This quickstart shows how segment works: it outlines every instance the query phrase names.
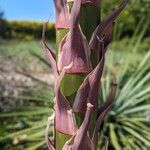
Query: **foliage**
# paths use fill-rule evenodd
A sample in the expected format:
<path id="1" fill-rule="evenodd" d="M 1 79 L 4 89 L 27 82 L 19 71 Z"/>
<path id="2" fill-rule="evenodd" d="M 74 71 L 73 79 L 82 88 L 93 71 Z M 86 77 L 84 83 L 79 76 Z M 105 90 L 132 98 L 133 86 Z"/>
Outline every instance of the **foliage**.
<path id="1" fill-rule="evenodd" d="M 25 40 L 40 39 L 41 39 L 42 33 L 42 29 L 43 23 L 39 22 L 23 21 L 12 21 L 0 20 L 0 37 L 3 38 L 12 39 L 12 38 Z M 55 38 L 55 30 L 54 25 L 53 23 L 49 23 L 48 28 L 48 30 L 46 36 L 47 36 L 49 40 L 54 40 Z"/>
<path id="2" fill-rule="evenodd" d="M 146 23 L 149 19 L 148 20 L 150 13 L 150 4 L 149 0 L 131 0 L 128 2 L 128 6 L 122 14 L 119 19 L 119 22 L 116 23 L 117 29 L 118 31 L 118 26 L 121 31 L 120 37 L 128 36 L 132 36 L 133 35 L 138 23 L 141 22 L 141 23 L 144 27 Z M 118 3 L 119 0 L 115 0 L 115 2 L 113 1 L 105 0 L 102 5 L 103 5 L 102 10 L 102 16 L 105 17 L 106 15 L 107 14 L 111 12 L 110 6 L 113 8 L 114 8 L 115 4 Z M 148 37 L 150 32 L 150 28 L 147 28 L 145 33 L 144 37 Z"/>
<path id="3" fill-rule="evenodd" d="M 105 120 L 105 125 L 103 128 L 103 135 L 107 135 L 110 139 L 110 147 L 115 149 L 120 150 L 124 148 L 131 149 L 147 149 L 150 145 L 149 133 L 150 133 L 149 125 L 149 121 L 147 116 L 150 109 L 150 105 L 149 101 L 150 97 L 150 90 L 149 86 L 150 82 L 150 71 L 149 73 L 150 65 L 150 53 L 149 51 L 141 61 L 138 66 L 130 66 L 129 63 L 132 64 L 131 59 L 135 54 L 131 54 L 126 57 L 122 58 L 121 62 L 116 60 L 116 54 L 110 54 L 112 58 L 114 65 L 111 67 L 109 62 L 108 66 L 112 71 L 105 73 L 106 75 L 103 80 L 102 87 L 101 96 L 100 100 L 102 101 L 106 99 L 106 95 L 109 91 L 111 78 L 110 77 L 112 72 L 116 73 L 119 86 L 116 98 L 116 101 L 113 107 L 111 112 Z"/>
<path id="4" fill-rule="evenodd" d="M 8 94 L 2 93 L 0 91 L 0 112 L 1 116 L 0 133 L 0 146 L 3 150 L 12 149 L 21 149 L 29 147 L 31 144 L 31 149 L 35 149 L 39 147 L 43 148 L 44 140 L 44 130 L 47 119 L 47 114 L 49 114 L 53 111 L 48 108 L 52 108 L 52 104 L 51 102 L 53 98 L 53 94 L 50 86 L 34 77 L 30 74 L 26 75 L 30 77 L 31 81 L 34 81 L 34 86 L 30 87 L 24 87 L 24 91 L 20 94 L 22 95 L 15 96 L 12 92 Z M 0 48 L 0 55 L 1 59 L 0 70 L 1 72 L 3 70 L 7 72 L 11 67 L 13 72 L 18 71 L 22 71 L 19 73 L 25 73 L 24 75 L 34 69 L 34 71 L 42 71 L 47 69 L 48 63 L 39 63 L 39 58 L 32 57 L 31 53 L 36 56 L 41 56 L 41 50 L 40 41 L 20 41 L 15 40 L 11 41 L 1 41 Z M 6 83 L 9 88 L 11 85 L 11 83 Z M 10 77 L 12 72 L 10 72 L 10 75 L 8 74 Z M 21 87 L 26 86 L 22 84 Z M 1 91 L 3 87 L 0 86 Z M 6 114 L 3 116 L 2 112 Z M 33 144 L 37 142 L 36 146 Z M 14 106 L 13 103 L 17 103 Z M 37 133 L 38 130 L 41 133 Z M 19 85 L 17 81 L 17 86 Z M 11 82 L 13 82 L 13 78 Z M 1 81 L 0 84 L 2 86 Z"/>
<path id="5" fill-rule="evenodd" d="M 147 0 L 130 0 L 128 6 L 119 19 L 120 21 L 116 23 L 116 28 L 119 29 L 119 37 L 116 38 L 118 39 L 121 37 L 128 36 L 132 36 L 137 25 L 140 21 L 143 26 L 145 26 L 145 25 L 149 19 L 150 9 L 150 2 Z M 5 13 L 0 10 L 0 20 L 0 38 L 4 38 L 11 39 L 9 38 L 25 39 L 29 40 L 34 39 L 41 39 L 42 25 L 43 24 L 38 22 L 22 21 L 7 21 L 3 19 L 3 14 Z M 118 3 L 118 0 L 115 1 L 115 3 L 108 0 L 107 0 L 103 2 L 102 13 L 103 18 L 108 14 L 111 12 L 110 6 L 113 8 L 114 8 L 115 4 Z M 46 35 L 48 39 L 50 39 L 54 40 L 55 38 L 55 31 L 53 23 L 49 24 L 48 30 Z M 150 33 L 150 28 L 147 27 L 146 31 L 145 32 L 144 37 L 148 37 L 148 36 Z"/>
<path id="6" fill-rule="evenodd" d="M 46 123 L 47 118 L 47 114 L 51 114 L 53 109 L 49 109 L 49 105 L 52 108 L 51 103 L 53 95 L 49 90 L 48 88 L 44 91 L 40 90 L 40 91 L 35 90 L 37 91 L 39 95 L 33 91 L 32 90 L 32 95 L 31 97 L 31 93 L 27 92 L 22 96 L 14 97 L 14 99 L 18 99 L 18 101 L 24 101 L 24 106 L 17 106 L 13 108 L 12 106 L 3 107 L 0 117 L 2 122 L 4 122 L 0 129 L 0 131 L 4 133 L 2 135 L 1 133 L 0 142 L 1 149 L 3 146 L 3 150 L 12 149 L 16 150 L 17 149 L 30 149 L 30 150 L 39 148 L 43 147 L 44 143 L 44 130 Z"/>
<path id="7" fill-rule="evenodd" d="M 1 9 L 1 6 L 0 9 L 0 19 L 3 19 L 4 17 L 4 13 Z"/>
<path id="8" fill-rule="evenodd" d="M 150 82 L 150 76 L 149 72 L 150 68 L 150 55 L 149 51 L 143 59 L 143 47 L 141 43 L 143 39 L 144 35 L 148 28 L 148 24 L 147 22 L 144 29 L 143 27 L 143 32 L 140 34 L 133 33 L 134 37 L 130 39 L 123 39 L 122 42 L 118 41 L 114 42 L 110 48 L 114 50 L 108 53 L 107 71 L 104 72 L 101 89 L 100 99 L 100 103 L 103 103 L 110 88 L 110 84 L 112 73 L 117 75 L 117 78 L 119 85 L 115 103 L 111 111 L 105 120 L 105 125 L 102 126 L 103 130 L 102 132 L 101 139 L 99 142 L 99 148 L 102 148 L 104 145 L 103 136 L 107 135 L 106 136 L 110 137 L 110 141 L 109 148 L 118 150 L 121 149 L 129 149 L 127 150 L 138 149 L 136 150 L 146 149 L 150 146 L 149 133 L 150 133 L 148 116 L 150 108 L 149 104 L 150 94 L 150 90 L 149 86 Z M 38 86 L 35 86 L 30 89 L 26 89 L 21 95 L 15 96 L 2 96 L 0 101 L 4 101 L 9 98 L 13 101 L 23 102 L 23 105 L 12 106 L 10 105 L 0 107 L 0 117 L 3 123 L 0 126 L 0 146 L 4 149 L 27 149 L 31 150 L 38 149 L 45 149 L 44 134 L 47 118 L 47 114 L 52 114 L 53 108 L 53 92 L 51 88 L 46 84 L 41 81 L 37 81 L 39 82 Z M 21 46 L 22 42 L 21 42 L 17 49 L 21 51 L 22 48 L 24 55 L 29 54 L 25 52 L 25 48 L 33 50 L 31 55 L 33 55 L 45 64 L 49 66 L 47 62 L 35 51 L 38 50 L 33 47 L 37 42 L 32 45 L 27 42 L 28 47 Z M 5 47 L 1 47 L 4 55 L 9 51 L 9 56 L 13 56 L 19 52 L 12 53 L 14 52 L 11 50 L 15 48 L 10 46 L 10 48 L 5 54 Z M 120 37 L 121 31 L 113 36 L 115 37 Z M 50 131 L 51 136 L 53 128 L 51 126 Z M 30 76 L 32 80 L 36 80 L 34 77 Z M 144 49 L 147 51 L 147 43 Z M 139 26 L 139 31 L 141 28 L 141 23 Z M 124 49 L 127 51 L 122 51 Z M 30 39 L 30 37 L 26 39 Z"/>
<path id="9" fill-rule="evenodd" d="M 115 149 L 119 149 L 120 145 L 128 149 L 144 149 L 149 142 L 148 133 L 150 132 L 148 127 L 149 123 L 147 119 L 147 111 L 149 111 L 149 101 L 150 97 L 149 93 L 149 74 L 148 70 L 150 69 L 149 62 L 149 52 L 143 59 L 144 52 L 140 51 L 140 53 L 136 52 L 130 52 L 134 47 L 126 47 L 126 51 L 122 51 L 126 45 L 123 44 L 117 47 L 118 43 L 113 43 L 111 47 L 113 49 L 107 55 L 108 59 L 107 65 L 109 72 L 105 72 L 104 77 L 102 84 L 102 94 L 100 97 L 101 102 L 106 96 L 107 91 L 108 93 L 110 82 L 110 75 L 112 71 L 117 74 L 118 79 L 119 83 L 119 87 L 116 101 L 112 110 L 105 120 L 106 124 L 103 128 L 103 135 L 110 135 L 110 147 Z M 0 131 L 1 135 L 0 140 L 0 145 L 3 150 L 11 149 L 13 150 L 26 149 L 30 150 L 39 149 L 45 149 L 44 134 L 48 115 L 47 114 L 51 115 L 53 106 L 52 102 L 53 98 L 53 92 L 49 85 L 45 84 L 41 85 L 40 81 L 39 85 L 25 91 L 21 95 L 13 97 L 10 95 L 11 99 L 24 102 L 23 106 L 18 105 L 13 107 L 9 105 L 7 106 L 1 107 L 0 112 L 1 110 L 0 116 L 1 122 Z M 103 147 L 103 138 L 100 141 L 100 147 Z M 7 97 L 6 97 L 1 98 L 4 102 Z M 53 129 L 51 126 L 50 131 L 50 136 Z M 38 59 L 41 54 L 37 53 Z M 142 63 L 137 67 L 140 61 Z M 137 71 L 142 73 L 138 74 L 137 75 Z M 128 41 L 132 41 L 130 38 Z M 132 46 L 136 44 L 134 43 Z"/>
<path id="10" fill-rule="evenodd" d="M 11 71 L 17 71 L 22 70 L 22 72 L 34 72 L 38 71 L 39 72 L 47 70 L 47 66 L 43 63 L 39 63 L 39 59 L 38 58 L 36 59 L 31 53 L 39 56 L 40 55 L 44 57 L 45 55 L 45 54 L 42 50 L 41 52 L 42 47 L 41 42 L 37 40 L 32 41 L 8 40 L 1 40 L 0 43 L 0 64 L 0 68 L 4 68 L 7 70 L 10 68 L 14 69 Z M 54 48 L 54 42 L 51 42 L 51 44 Z M 7 65 L 7 67 L 6 68 L 3 66 Z"/>

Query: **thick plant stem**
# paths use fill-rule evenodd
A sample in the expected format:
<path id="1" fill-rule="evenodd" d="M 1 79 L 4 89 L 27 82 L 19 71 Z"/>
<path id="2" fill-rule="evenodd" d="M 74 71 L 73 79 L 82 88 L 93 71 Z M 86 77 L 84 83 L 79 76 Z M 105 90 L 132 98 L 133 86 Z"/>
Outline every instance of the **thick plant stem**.
<path id="1" fill-rule="evenodd" d="M 100 17 L 101 15 L 100 10 L 100 6 L 98 7 L 96 7 L 92 5 L 87 4 L 87 5 L 81 7 L 80 18 L 80 24 L 83 32 L 86 37 L 86 38 L 88 41 L 88 43 L 91 37 L 91 33 L 92 34 L 96 27 L 100 22 L 101 17 Z M 93 50 L 91 53 L 91 59 L 92 65 L 94 68 L 97 64 L 99 60 L 98 59 L 97 55 Z"/>
<path id="2" fill-rule="evenodd" d="M 84 34 L 87 40 L 89 41 L 93 32 L 97 26 L 100 22 L 100 7 L 94 6 L 95 5 L 86 4 L 81 7 L 80 16 L 80 24 L 82 31 Z"/>
<path id="3" fill-rule="evenodd" d="M 99 23 L 100 21 L 100 7 L 95 6 L 93 5 L 85 4 L 81 6 L 79 23 L 80 23 L 81 28 L 88 42 L 89 42 L 91 36 L 94 30 Z M 71 105 L 72 105 L 77 91 L 79 87 L 83 81 L 87 74 L 65 74 L 65 75 L 62 80 L 61 85 L 61 90 L 64 95 L 69 100 Z M 63 146 L 65 143 L 71 136 L 60 133 L 59 134 L 56 130 L 55 132 L 55 142 L 56 150 L 62 150 Z M 58 49 L 61 41 L 67 33 L 68 31 L 68 29 L 57 29 L 56 34 L 56 42 L 57 50 L 56 54 L 58 54 Z M 76 113 L 76 118 L 78 126 L 80 126 L 82 122 L 84 117 L 82 114 L 78 113 Z M 95 58 L 96 58 L 95 54 L 91 54 L 93 60 L 91 60 L 94 64 L 98 63 Z M 70 7 L 70 10 L 72 6 L 72 2 L 68 2 L 68 6 Z M 93 121 L 95 121 L 94 117 L 92 117 Z M 95 116 L 94 113 L 92 116 Z M 91 129 L 92 131 L 92 126 Z M 64 123 L 65 125 L 65 122 Z"/>

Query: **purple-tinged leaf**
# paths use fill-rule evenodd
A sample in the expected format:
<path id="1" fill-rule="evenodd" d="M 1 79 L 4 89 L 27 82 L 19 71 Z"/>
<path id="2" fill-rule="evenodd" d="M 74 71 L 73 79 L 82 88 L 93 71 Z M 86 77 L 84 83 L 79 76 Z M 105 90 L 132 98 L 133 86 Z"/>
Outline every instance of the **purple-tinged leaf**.
<path id="1" fill-rule="evenodd" d="M 47 25 L 48 22 L 44 24 L 43 27 L 42 40 L 43 46 L 46 51 L 49 61 L 51 65 L 52 71 L 56 78 L 58 75 L 58 71 L 56 61 L 56 57 L 52 50 L 49 48 L 45 41 L 45 33 Z"/>
<path id="2" fill-rule="evenodd" d="M 114 82 L 113 80 L 111 91 L 106 101 L 98 110 L 98 116 L 110 105 L 112 104 L 115 98 L 117 88 L 116 79 L 114 79 Z"/>
<path id="3" fill-rule="evenodd" d="M 54 0 L 55 7 L 56 19 L 56 24 L 55 22 L 56 26 L 56 29 L 65 29 L 70 27 L 70 23 L 69 12 L 67 6 L 67 0 Z"/>
<path id="4" fill-rule="evenodd" d="M 92 109 L 94 107 L 89 103 L 88 102 L 87 107 L 86 114 L 84 120 L 82 124 L 76 133 L 76 134 L 72 136 L 70 140 L 66 142 L 63 148 L 63 150 L 94 150 L 94 148 L 91 140 L 88 135 L 88 133 L 87 133 L 89 128 Z"/>
<path id="5" fill-rule="evenodd" d="M 112 40 L 113 36 L 113 31 L 114 23 L 111 23 L 107 29 L 105 32 L 104 30 L 104 34 L 103 38 L 105 53 L 106 51 L 108 46 Z"/>
<path id="6" fill-rule="evenodd" d="M 46 141 L 48 149 L 49 150 L 55 150 L 53 143 L 48 137 Z"/>
<path id="7" fill-rule="evenodd" d="M 45 133 L 46 145 L 47 143 L 48 150 L 55 150 L 54 145 L 54 144 L 50 139 L 48 136 L 49 128 L 50 125 L 52 120 L 53 120 L 53 115 L 52 118 L 48 118 L 48 121 Z"/>
<path id="8" fill-rule="evenodd" d="M 79 86 L 79 90 L 78 90 L 74 101 L 73 108 L 74 112 L 81 112 L 85 114 L 86 110 L 86 105 L 88 102 L 92 104 L 94 108 L 94 111 L 97 110 L 98 103 L 98 99 L 100 84 L 100 79 L 102 75 L 105 59 L 104 53 L 104 51 L 102 54 L 102 58 L 98 65 L 95 68 L 92 72 L 90 72 L 84 80 L 80 87 Z"/>
<path id="9" fill-rule="evenodd" d="M 111 91 L 110 93 L 107 99 L 107 100 L 103 106 L 101 107 L 98 116 L 99 114 L 97 121 L 96 120 L 96 125 L 94 131 L 92 139 L 94 147 L 96 150 L 98 140 L 98 136 L 100 128 L 101 125 L 105 117 L 112 106 L 115 96 L 116 92 L 116 88 L 117 86 L 115 82 L 114 84 L 113 82 Z"/>
<path id="10" fill-rule="evenodd" d="M 79 26 L 78 22 L 79 18 L 79 14 L 81 5 L 81 0 L 75 0 L 73 6 L 71 13 L 70 22 L 71 25 L 69 33 L 66 36 L 62 41 L 59 48 L 58 67 L 59 71 L 63 71 L 62 70 L 64 66 L 68 66 L 72 61 L 73 63 L 73 64 L 71 68 L 66 71 L 66 73 L 81 73 L 90 72 L 92 68 L 91 66 L 90 57 L 90 49 L 86 39 L 85 38 Z"/>
<path id="11" fill-rule="evenodd" d="M 60 89 L 60 84 L 62 79 L 64 75 L 66 70 L 68 69 L 64 68 L 62 73 L 61 74 L 57 79 L 56 81 L 57 81 L 55 85 L 55 95 L 56 93 L 55 107 L 54 105 L 56 115 L 55 116 L 55 125 L 56 131 L 66 134 L 70 135 L 74 135 L 76 133 L 77 129 L 76 123 L 75 122 L 75 118 L 70 105 L 69 102 L 61 92 Z M 69 70 L 69 67 L 68 68 Z"/>
<path id="12" fill-rule="evenodd" d="M 109 142 L 109 138 L 105 136 L 105 150 L 108 150 Z"/>
<path id="13" fill-rule="evenodd" d="M 118 16 L 125 7 L 127 3 L 127 0 L 122 0 L 121 4 L 105 19 L 99 24 L 93 33 L 93 34 L 90 41 L 90 49 L 93 50 L 97 50 L 97 43 L 98 45 L 97 39 L 97 35 L 100 39 L 104 36 L 108 34 L 110 37 L 111 30 L 113 23 Z"/>

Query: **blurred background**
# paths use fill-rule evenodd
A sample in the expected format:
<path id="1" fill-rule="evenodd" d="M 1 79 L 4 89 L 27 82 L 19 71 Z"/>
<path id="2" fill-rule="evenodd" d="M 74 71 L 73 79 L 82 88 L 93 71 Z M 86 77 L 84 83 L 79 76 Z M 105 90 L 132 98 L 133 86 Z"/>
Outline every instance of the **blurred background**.
<path id="1" fill-rule="evenodd" d="M 0 0 L 0 149 L 3 150 L 23 150 L 21 149 L 30 150 L 46 149 L 44 137 L 44 133 L 47 120 L 47 117 L 51 115 L 53 110 L 53 99 L 54 95 L 52 86 L 54 77 L 51 73 L 49 64 L 46 58 L 47 58 L 41 45 L 41 39 L 43 22 L 50 20 L 46 34 L 46 38 L 49 45 L 55 50 L 55 34 L 54 21 L 55 19 L 53 1 L 45 0 L 41 1 L 33 0 L 32 1 L 28 0 Z M 116 97 L 116 101 L 111 111 L 105 120 L 105 126 L 102 126 L 103 130 L 99 143 L 99 149 L 104 149 L 104 136 L 110 137 L 109 150 L 150 150 L 150 0 L 130 0 L 128 5 L 115 23 L 114 30 L 113 41 L 109 47 L 106 59 L 106 65 L 102 80 L 102 86 L 100 94 L 100 102 L 102 103 L 106 100 L 106 96 L 110 89 L 111 77 L 112 72 L 116 74 L 118 83 L 118 91 Z M 102 4 L 102 18 L 105 18 L 114 8 L 119 1 L 117 0 L 112 1 L 106 0 Z M 51 126 L 50 131 L 50 135 L 52 135 L 53 128 Z"/>

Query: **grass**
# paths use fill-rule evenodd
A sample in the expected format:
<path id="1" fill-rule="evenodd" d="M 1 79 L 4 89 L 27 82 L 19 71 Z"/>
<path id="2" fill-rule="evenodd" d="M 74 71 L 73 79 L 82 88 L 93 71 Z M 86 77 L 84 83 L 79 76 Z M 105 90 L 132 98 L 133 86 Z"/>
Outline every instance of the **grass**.
<path id="1" fill-rule="evenodd" d="M 7 59 L 8 62 L 10 62 L 9 64 L 15 65 L 17 66 L 15 67 L 20 66 L 26 67 L 27 70 L 34 71 L 41 69 L 41 71 L 46 69 L 42 62 L 41 64 L 38 59 L 34 56 L 32 55 L 37 55 L 43 57 L 41 58 L 45 58 L 45 54 L 43 49 L 42 51 L 42 46 L 41 41 L 25 41 L 11 40 L 9 41 L 0 41 L 0 56 L 3 61 L 5 61 Z M 50 42 L 50 46 L 51 44 L 53 48 L 54 46 L 54 42 Z M 0 65 L 2 67 L 4 67 L 2 62 Z"/>
<path id="2" fill-rule="evenodd" d="M 142 59 L 137 58 L 137 63 L 133 65 L 133 60 L 130 61 L 131 58 L 138 56 L 136 53 L 131 53 L 127 55 L 123 55 L 122 63 L 118 64 L 116 63 L 116 59 L 112 59 L 113 69 L 110 67 L 105 71 L 105 75 L 102 81 L 102 87 L 100 101 L 105 101 L 108 91 L 109 93 L 111 80 L 112 72 L 116 74 L 117 79 L 118 87 L 116 98 L 114 105 L 111 111 L 105 120 L 104 128 L 103 131 L 103 135 L 107 135 L 110 139 L 110 148 L 114 149 L 119 150 L 126 148 L 130 150 L 135 149 L 147 149 L 150 145 L 149 133 L 150 133 L 149 125 L 149 121 L 147 118 L 147 114 L 150 109 L 150 105 L 149 101 L 150 97 L 150 87 L 149 89 L 150 81 L 150 52 L 147 52 Z M 108 64 L 107 66 L 109 66 L 109 62 Z"/>
<path id="3" fill-rule="evenodd" d="M 146 100 L 149 95 L 145 95 L 145 97 L 134 97 L 133 93 L 137 92 L 142 94 L 142 91 L 147 92 L 146 89 L 148 89 L 148 81 L 146 85 L 144 82 L 149 80 L 146 79 L 145 74 L 141 74 L 141 81 L 143 77 L 145 77 L 145 81 L 135 83 L 130 86 L 129 87 L 130 83 L 126 84 L 128 80 L 132 81 L 138 74 L 134 75 L 137 69 L 137 67 L 143 59 L 148 49 L 143 50 L 140 44 L 139 45 L 135 42 L 140 40 L 134 40 L 133 44 L 130 43 L 131 39 L 124 39 L 121 41 L 117 41 L 112 43 L 107 54 L 106 70 L 103 75 L 107 77 L 103 79 L 102 94 L 102 100 L 105 100 L 107 93 L 109 89 L 110 81 L 112 72 L 117 75 L 117 80 L 120 82 L 119 87 L 122 89 L 127 84 L 129 89 L 124 96 L 119 90 L 118 94 L 117 99 L 120 99 L 116 106 L 112 110 L 112 111 L 105 121 L 108 123 L 104 129 L 104 135 L 106 130 L 108 130 L 110 135 L 109 135 L 111 139 L 117 139 L 110 142 L 110 147 L 114 149 L 120 149 L 120 145 L 128 145 L 130 150 L 132 147 L 136 148 L 136 144 L 132 143 L 139 143 L 144 145 L 143 143 L 149 144 L 147 138 L 147 133 L 144 133 L 150 130 L 145 125 L 141 124 L 143 117 L 144 113 L 143 109 L 147 110 L 149 107 Z M 52 114 L 53 109 L 53 91 L 50 85 L 43 83 L 38 80 L 36 84 L 31 87 L 27 87 L 18 95 L 8 95 L 5 97 L 1 95 L 0 101 L 4 103 L 6 99 L 9 99 L 7 105 L 3 104 L 0 108 L 0 117 L 1 121 L 0 130 L 0 146 L 5 150 L 10 149 L 15 150 L 26 149 L 32 150 L 45 149 L 44 131 L 46 125 L 47 117 Z M 14 40 L 10 41 L 0 41 L 0 56 L 2 59 L 0 64 L 0 68 L 6 69 L 10 65 L 15 66 L 10 70 L 13 71 L 18 67 L 24 71 L 28 71 L 29 73 L 36 72 L 44 72 L 49 73 L 49 66 L 45 58 L 46 58 L 43 52 L 40 41 L 21 41 Z M 146 140 L 141 136 L 134 131 L 134 126 L 136 131 L 140 128 L 139 127 L 143 128 L 144 135 L 146 136 Z M 12 106 L 10 100 L 19 102 L 19 105 Z M 118 117 L 115 121 L 111 118 L 114 118 L 114 113 L 117 113 Z M 133 99 L 137 104 L 133 105 L 129 100 Z M 139 113 L 136 117 L 137 111 L 141 112 L 141 117 Z M 137 45 L 136 50 L 133 51 L 135 45 Z M 133 126 L 132 122 L 139 124 Z M 137 89 L 134 90 L 133 86 L 137 86 Z M 50 42 L 53 48 L 55 44 Z M 127 106 L 131 104 L 129 111 Z M 49 134 L 52 135 L 52 127 Z M 150 60 L 147 60 L 147 64 L 150 64 L 149 62 Z M 121 141 L 117 142 L 118 141 L 119 136 Z M 131 119 L 126 116 L 130 115 Z M 128 103 L 124 103 L 125 99 Z M 123 113 L 119 113 L 121 109 Z M 132 137 L 136 137 L 137 141 Z M 120 109 L 120 104 L 122 106 Z M 141 108 L 139 104 L 142 106 Z M 122 124 L 122 126 L 118 125 Z"/>
<path id="4" fill-rule="evenodd" d="M 37 84 L 30 86 L 24 86 L 26 84 L 26 80 L 20 85 L 17 82 L 14 87 L 14 81 L 13 77 L 12 80 L 3 84 L 0 77 L 0 121 L 1 119 L 0 128 L 0 145 L 1 149 L 6 150 L 10 149 L 13 150 L 37 150 L 46 149 L 44 135 L 47 119 L 47 117 L 51 115 L 53 110 L 53 100 L 54 96 L 52 87 L 39 79 L 35 78 L 31 73 L 45 73 L 49 74 L 50 69 L 41 45 L 41 41 L 22 41 L 16 40 L 6 41 L 0 40 L 0 76 L 4 71 L 4 78 L 12 74 L 12 72 L 21 71 L 23 73 L 28 73 L 28 77 Z M 112 74 L 116 74 L 118 83 L 119 83 L 116 101 L 112 110 L 106 118 L 102 134 L 110 137 L 110 149 L 115 150 L 125 149 L 130 150 L 136 149 L 137 150 L 145 150 L 150 143 L 148 134 L 150 133 L 149 128 L 149 123 L 146 117 L 146 111 L 149 111 L 149 101 L 150 97 L 149 92 L 149 69 L 150 60 L 146 59 L 145 55 L 148 56 L 150 38 L 143 39 L 145 33 L 148 27 L 148 21 L 143 24 L 143 21 L 140 22 L 135 30 L 133 37 L 115 41 L 110 46 L 107 55 L 106 68 L 104 72 L 102 83 L 102 89 L 100 97 L 100 101 L 101 103 L 105 101 L 107 93 L 109 92 L 111 79 Z M 24 89 L 17 94 L 10 92 L 5 95 L 4 88 L 6 85 L 6 90 L 9 90 L 11 86 L 15 89 L 22 85 Z M 120 39 L 122 29 L 117 29 L 114 35 L 114 39 Z M 104 139 L 103 135 L 99 143 L 101 149 L 104 144 Z M 49 134 L 52 137 L 53 128 L 51 126 Z M 54 42 L 49 42 L 54 48 L 55 48 Z M 143 58 L 145 58 L 145 62 Z"/>
<path id="5" fill-rule="evenodd" d="M 5 81 L 5 77 L 0 79 L 0 114 L 1 112 L 0 137 L 1 142 L 0 145 L 3 150 L 12 149 L 17 150 L 26 148 L 30 145 L 32 149 L 36 149 L 44 145 L 45 142 L 44 137 L 44 130 L 48 116 L 52 113 L 52 109 L 48 109 L 53 107 L 53 94 L 50 86 L 49 86 L 44 83 L 34 79 L 32 75 L 29 77 L 34 82 L 33 86 L 25 86 L 26 81 L 21 84 L 23 85 L 18 85 L 19 81 L 14 81 L 13 76 L 9 83 Z M 41 72 L 49 74 L 50 70 L 47 64 L 42 63 L 44 57 L 46 63 L 45 55 L 44 51 L 42 50 L 41 41 L 24 41 L 12 40 L 10 41 L 0 41 L 0 68 L 4 76 L 12 76 L 12 72 L 16 72 L 17 76 L 18 71 L 31 74 L 31 72 L 35 74 Z M 19 87 L 17 86 L 23 86 L 23 91 L 22 91 L 16 95 L 12 95 L 15 94 L 11 92 L 5 96 L 5 87 L 10 89 L 10 87 L 16 89 Z M 16 103 L 12 105 L 13 101 L 17 102 Z M 54 46 L 53 42 L 49 43 Z M 36 56 L 41 56 L 40 59 Z M 8 84 L 7 87 L 5 84 Z M 4 86 L 2 83 L 4 82 Z M 27 143 L 27 139 L 29 140 Z"/>
<path id="6" fill-rule="evenodd" d="M 0 53 L 4 55 L 12 56 L 17 55 L 26 57 L 26 55 L 28 56 L 30 55 L 30 51 L 33 52 L 38 53 L 36 54 L 41 54 L 41 47 L 42 49 L 41 41 L 37 40 L 30 41 L 22 40 L 23 41 L 15 40 L 10 40 L 6 41 L 2 40 L 0 42 Z M 54 46 L 54 42 L 50 42 L 51 45 Z"/>

